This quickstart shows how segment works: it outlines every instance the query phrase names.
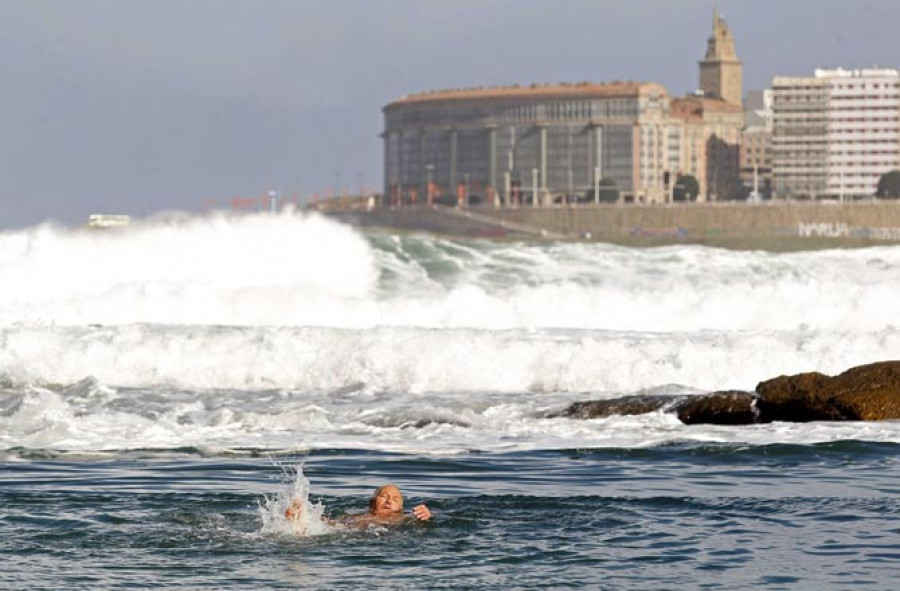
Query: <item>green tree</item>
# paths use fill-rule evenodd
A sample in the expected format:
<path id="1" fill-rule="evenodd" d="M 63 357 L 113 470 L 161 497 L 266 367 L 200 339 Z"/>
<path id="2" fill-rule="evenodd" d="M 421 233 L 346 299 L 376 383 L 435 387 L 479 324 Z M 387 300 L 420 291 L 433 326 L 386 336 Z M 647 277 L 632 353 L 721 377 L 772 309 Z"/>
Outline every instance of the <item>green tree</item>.
<path id="1" fill-rule="evenodd" d="M 676 201 L 695 201 L 700 191 L 699 181 L 692 175 L 681 175 L 677 177 L 676 182 L 673 188 L 673 199 Z"/>
<path id="2" fill-rule="evenodd" d="M 601 203 L 616 203 L 619 198 L 619 191 L 617 187 L 616 182 L 612 177 L 604 177 L 600 180 L 599 187 L 599 199 Z M 594 203 L 594 190 L 590 189 L 586 193 L 583 198 L 582 202 L 587 203 Z"/>
<path id="3" fill-rule="evenodd" d="M 900 198 L 900 170 L 896 169 L 883 174 L 880 178 L 877 186 L 876 197 L 881 198 L 888 198 L 895 199 Z"/>

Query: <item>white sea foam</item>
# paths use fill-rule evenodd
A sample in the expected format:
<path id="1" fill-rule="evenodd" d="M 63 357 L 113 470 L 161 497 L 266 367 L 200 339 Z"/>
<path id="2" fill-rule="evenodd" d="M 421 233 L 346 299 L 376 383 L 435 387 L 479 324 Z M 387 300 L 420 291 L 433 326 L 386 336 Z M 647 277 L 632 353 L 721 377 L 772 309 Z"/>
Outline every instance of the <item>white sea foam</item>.
<path id="1" fill-rule="evenodd" d="M 900 247 L 784 254 L 737 252 L 691 246 L 633 249 L 586 243 L 504 243 L 452 241 L 421 236 L 363 235 L 316 215 L 211 217 L 145 221 L 122 231 L 98 232 L 44 226 L 0 235 L 0 385 L 0 447 L 83 450 L 186 447 L 226 449 L 355 448 L 435 452 L 597 446 L 640 446 L 682 440 L 816 441 L 839 437 L 897 441 L 896 424 L 737 429 L 682 426 L 666 415 L 582 421 L 540 418 L 544 411 L 578 400 L 638 392 L 692 392 L 728 389 L 752 390 L 761 379 L 807 371 L 835 374 L 855 365 L 896 358 L 900 352 Z"/>
<path id="2" fill-rule="evenodd" d="M 672 415 L 660 412 L 637 416 L 616 416 L 592 420 L 546 418 L 548 412 L 561 409 L 572 401 L 608 397 L 597 393 L 567 394 L 418 394 L 355 392 L 333 393 L 295 392 L 168 392 L 157 389 L 118 392 L 115 400 L 90 403 L 44 389 L 34 389 L 12 395 L 18 399 L 0 415 L 0 449 L 32 449 L 65 450 L 82 453 L 195 448 L 203 453 L 222 453 L 249 450 L 295 453 L 316 449 L 358 449 L 446 455 L 476 450 L 492 452 L 611 447 L 636 448 L 683 442 L 716 443 L 809 443 L 851 439 L 900 443 L 900 421 L 753 425 L 749 426 L 683 425 Z M 276 530 L 295 529 L 295 525 L 279 519 L 293 498 L 303 495 L 302 483 L 294 482 L 265 507 Z M 647 391 L 658 394 L 685 392 L 680 388 L 667 387 Z"/>
<path id="3" fill-rule="evenodd" d="M 414 326 L 437 328 L 573 328 L 662 332 L 699 330 L 788 330 L 798 328 L 871 331 L 889 326 L 900 314 L 900 247 L 785 254 L 729 251 L 687 246 L 640 250 L 581 243 L 462 243 L 425 237 L 377 238 L 370 242 L 351 229 L 315 215 L 295 215 L 231 217 L 212 215 L 175 221 L 145 221 L 123 231 L 100 232 L 44 226 L 0 235 L 0 325 L 25 324 L 107 325 L 141 323 L 215 325 L 331 326 L 335 327 Z"/>
<path id="4" fill-rule="evenodd" d="M 736 389 L 752 390 L 758 381 L 782 374 L 815 371 L 836 374 L 852 366 L 896 357 L 900 347 L 900 330 L 892 327 L 874 331 L 708 331 L 657 333 L 585 330 L 537 330 L 431 329 L 386 327 L 364 330 L 305 327 L 221 327 L 130 325 L 106 327 L 11 327 L 0 330 L 0 380 L 12 386 L 76 383 L 89 375 L 118 387 L 163 387 L 179 389 L 276 389 L 326 391 L 361 387 L 369 391 L 412 392 L 628 392 L 674 382 L 697 390 Z"/>
<path id="5" fill-rule="evenodd" d="M 317 216 L 280 215 L 231 217 L 212 215 L 200 218 L 140 222 L 123 230 L 107 231 L 65 229 L 47 225 L 0 235 L 0 325 L 31 323 L 79 325 L 146 322 L 181 324 L 314 324 L 343 312 L 342 301 L 364 299 L 374 287 L 377 271 L 372 252 L 365 240 L 353 230 Z"/>

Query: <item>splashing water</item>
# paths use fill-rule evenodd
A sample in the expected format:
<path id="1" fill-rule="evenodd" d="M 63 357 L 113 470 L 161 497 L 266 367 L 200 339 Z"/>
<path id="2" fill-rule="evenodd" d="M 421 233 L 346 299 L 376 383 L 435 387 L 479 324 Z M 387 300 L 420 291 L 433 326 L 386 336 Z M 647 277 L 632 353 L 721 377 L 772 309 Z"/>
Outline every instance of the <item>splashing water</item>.
<path id="1" fill-rule="evenodd" d="M 303 463 L 290 467 L 284 467 L 285 482 L 281 489 L 274 496 L 262 498 L 259 505 L 259 514 L 262 524 L 261 532 L 305 537 L 324 535 L 334 532 L 334 528 L 323 521 L 324 506 L 320 503 L 312 503 L 309 499 L 310 482 L 303 474 Z M 296 509 L 299 505 L 300 511 L 292 518 L 288 518 L 285 513 L 292 506 Z"/>

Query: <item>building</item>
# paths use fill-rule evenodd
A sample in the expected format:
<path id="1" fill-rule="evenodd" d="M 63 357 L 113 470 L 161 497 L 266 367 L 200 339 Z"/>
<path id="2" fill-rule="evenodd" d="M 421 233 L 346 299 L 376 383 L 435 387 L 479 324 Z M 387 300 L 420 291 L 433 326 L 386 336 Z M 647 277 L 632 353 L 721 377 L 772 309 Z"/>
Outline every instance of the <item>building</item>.
<path id="1" fill-rule="evenodd" d="M 708 38 L 706 55 L 699 63 L 699 88 L 705 97 L 719 100 L 740 107 L 742 103 L 742 63 L 738 58 L 735 50 L 733 37 L 727 24 L 720 15 L 716 6 L 713 15 L 713 26 L 712 35 Z"/>
<path id="2" fill-rule="evenodd" d="M 666 160 L 666 127 L 670 100 L 664 87 L 653 83 L 615 82 L 606 84 L 587 84 L 486 88 L 432 92 L 402 97 L 384 107 L 385 194 L 395 203 L 400 201 L 421 203 L 446 195 L 460 195 L 501 204 L 532 203 L 543 204 L 573 198 L 589 199 L 599 179 L 612 180 L 624 199 L 648 202 L 664 201 L 663 173 Z"/>
<path id="3" fill-rule="evenodd" d="M 679 174 L 689 174 L 698 179 L 701 200 L 733 199 L 741 196 L 740 181 L 740 142 L 744 119 L 742 108 L 742 62 L 738 59 L 730 29 L 715 7 L 713 12 L 712 33 L 707 42 L 706 54 L 699 64 L 699 92 L 694 95 L 672 100 L 670 131 L 674 154 L 678 154 L 678 162 L 672 162 L 671 167 Z"/>
<path id="4" fill-rule="evenodd" d="M 384 107 L 384 196 L 389 203 L 487 203 L 497 205 L 547 205 L 560 202 L 591 201 L 617 194 L 619 202 L 662 203 L 671 201 L 676 177 L 689 174 L 697 178 L 702 199 L 728 199 L 741 196 L 739 142 L 743 124 L 742 95 L 742 65 L 736 54 L 730 29 L 715 9 L 705 57 L 699 62 L 701 93 L 672 100 L 663 86 L 650 82 L 626 82 L 515 86 L 434 91 L 401 97 Z"/>
<path id="5" fill-rule="evenodd" d="M 671 104 L 670 133 L 672 137 L 673 155 L 677 155 L 678 161 L 673 160 L 670 165 L 677 175 L 689 174 L 697 178 L 700 188 L 700 200 L 734 199 L 740 196 L 739 169 L 739 154 L 740 136 L 743 125 L 743 111 L 739 105 L 700 96 L 689 96 L 673 100 Z"/>
<path id="6" fill-rule="evenodd" d="M 846 199 L 874 197 L 880 175 L 900 167 L 900 73 L 895 69 L 830 70 L 820 69 L 811 77 L 776 77 L 773 82 L 773 191 L 777 198 L 828 199 Z"/>
<path id="7" fill-rule="evenodd" d="M 744 193 L 754 199 L 771 197 L 772 177 L 772 131 L 773 121 L 771 89 L 750 92 L 744 105 L 744 116 L 745 126 L 741 133 L 740 154 L 740 175 Z"/>

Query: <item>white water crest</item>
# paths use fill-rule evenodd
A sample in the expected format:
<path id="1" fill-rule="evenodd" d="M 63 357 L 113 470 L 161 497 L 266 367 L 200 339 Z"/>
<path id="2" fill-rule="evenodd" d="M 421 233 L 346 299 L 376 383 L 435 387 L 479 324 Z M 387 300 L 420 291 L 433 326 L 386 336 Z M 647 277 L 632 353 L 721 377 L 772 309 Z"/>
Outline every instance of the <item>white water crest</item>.
<path id="1" fill-rule="evenodd" d="M 717 330 L 797 329 L 876 330 L 894 325 L 900 317 L 900 249 L 893 247 L 780 254 L 730 251 L 693 246 L 635 249 L 592 243 L 519 243 L 463 242 L 419 236 L 377 236 L 369 240 L 353 230 L 318 215 L 218 216 L 140 222 L 120 231 L 73 230 L 47 225 L 0 235 L 0 324 L 112 325 L 141 323 L 199 325 L 374 327 L 379 326 L 414 326 L 430 328 L 563 328 L 658 332 Z"/>
<path id="2" fill-rule="evenodd" d="M 155 323 L 198 325 L 223 324 L 259 325 L 264 324 L 318 324 L 342 308 L 342 302 L 364 300 L 373 289 L 378 274 L 373 254 L 364 238 L 350 229 L 316 216 L 227 216 L 219 214 L 204 217 L 140 221 L 124 229 L 106 230 L 70 229 L 47 225 L 0 235 L 0 324 L 60 324 L 65 325 Z"/>
<path id="3" fill-rule="evenodd" d="M 687 427 L 665 414 L 583 421 L 542 418 L 573 401 L 635 393 L 683 394 L 728 389 L 753 390 L 760 380 L 812 370 L 834 375 L 856 365 L 900 357 L 900 247 L 775 254 L 688 246 L 638 249 L 583 242 L 499 242 L 443 239 L 421 235 L 364 234 L 315 214 L 211 216 L 143 220 L 121 230 L 96 231 L 47 225 L 0 234 L 0 448 L 91 450 L 187 447 L 225 449 L 299 449 L 352 448 L 445 453 L 475 449 L 501 450 L 596 446 L 643 446 L 675 441 L 829 441 L 836 437 L 896 441 L 899 427 L 892 423 L 733 428 Z"/>

